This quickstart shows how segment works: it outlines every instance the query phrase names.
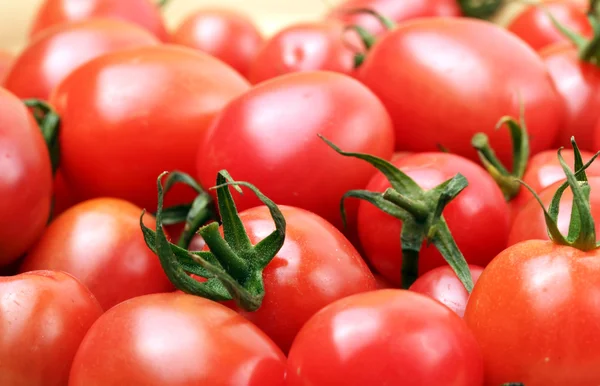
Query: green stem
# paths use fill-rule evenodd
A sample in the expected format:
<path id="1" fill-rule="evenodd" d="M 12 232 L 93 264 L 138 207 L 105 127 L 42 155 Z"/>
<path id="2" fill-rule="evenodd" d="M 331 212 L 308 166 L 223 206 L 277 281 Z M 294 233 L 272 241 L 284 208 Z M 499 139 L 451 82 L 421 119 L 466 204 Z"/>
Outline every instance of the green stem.
<path id="1" fill-rule="evenodd" d="M 47 103 L 41 100 L 35 99 L 27 99 L 22 101 L 26 106 L 32 109 L 33 115 L 41 131 L 47 146 L 50 156 L 53 173 L 55 174 L 59 166 L 60 158 L 60 151 L 58 138 L 60 127 L 60 117 L 52 107 Z"/>
<path id="2" fill-rule="evenodd" d="M 214 215 L 212 211 L 205 208 L 192 218 L 191 222 L 186 222 L 184 229 L 179 238 L 177 245 L 185 249 L 187 249 L 195 236 L 198 229 L 203 225 L 213 219 Z"/>
<path id="3" fill-rule="evenodd" d="M 460 7 L 464 16 L 475 18 L 483 19 L 487 19 L 494 15 L 502 6 L 504 4 L 504 0 L 457 0 Z"/>
<path id="4" fill-rule="evenodd" d="M 410 198 L 399 193 L 393 189 L 389 188 L 384 192 L 383 197 L 384 199 L 389 201 L 404 210 L 408 212 L 412 215 L 419 221 L 424 221 L 430 215 L 430 211 L 426 204 Z"/>

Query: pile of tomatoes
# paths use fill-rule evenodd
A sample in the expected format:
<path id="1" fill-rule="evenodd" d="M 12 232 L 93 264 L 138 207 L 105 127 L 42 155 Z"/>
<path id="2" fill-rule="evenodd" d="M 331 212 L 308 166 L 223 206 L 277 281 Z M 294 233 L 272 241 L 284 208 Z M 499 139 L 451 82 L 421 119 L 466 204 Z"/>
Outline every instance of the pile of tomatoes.
<path id="1" fill-rule="evenodd" d="M 267 39 L 250 19 L 231 10 L 199 10 L 170 32 L 162 19 L 163 0 L 45 0 L 37 11 L 27 46 L 16 56 L 0 53 L 0 386 L 101 385 L 322 386 L 395 385 L 460 386 L 595 386 L 600 385 L 600 259 L 595 229 L 600 223 L 600 164 L 593 162 L 600 147 L 600 6 L 596 0 L 553 0 L 527 5 L 504 26 L 488 21 L 508 6 L 500 0 L 341 0 L 320 20 L 291 25 Z"/>

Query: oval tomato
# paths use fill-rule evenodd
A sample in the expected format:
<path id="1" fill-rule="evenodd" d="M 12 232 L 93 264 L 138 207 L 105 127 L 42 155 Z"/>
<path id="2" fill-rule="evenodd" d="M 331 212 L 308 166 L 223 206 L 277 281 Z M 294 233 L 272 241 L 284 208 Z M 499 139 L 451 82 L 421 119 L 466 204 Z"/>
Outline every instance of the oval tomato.
<path id="1" fill-rule="evenodd" d="M 4 51 L 0 51 L 0 84 L 2 84 L 6 75 L 10 69 L 12 65 L 14 59 L 14 55 Z"/>
<path id="2" fill-rule="evenodd" d="M 45 271 L 34 271 L 11 277 L 0 277 L 0 335 L 2 339 L 0 346 L 0 385 L 59 386 L 67 384 L 72 361 L 79 346 L 87 331 L 102 313 L 102 309 L 88 289 L 70 275 L 61 272 Z"/>
<path id="3" fill-rule="evenodd" d="M 195 385 L 252 386 L 279 386 L 284 384 L 285 357 L 275 344 L 254 325 L 233 311 L 217 303 L 198 297 L 185 294 L 170 293 L 144 296 L 129 300 L 109 310 L 94 324 L 85 337 L 75 357 L 69 380 L 69 386 L 118 385 L 172 386 Z"/>
<path id="4" fill-rule="evenodd" d="M 52 173 L 49 154 L 43 137 L 33 118 L 23 103 L 17 97 L 0 87 L 0 171 L 0 219 L 0 266 L 9 264 L 26 252 L 41 235 L 50 215 L 52 188 Z"/>
<path id="5" fill-rule="evenodd" d="M 50 100 L 62 118 L 60 137 L 61 155 L 61 169 L 67 183 L 76 197 L 82 199 L 107 196 L 126 199 L 143 208 L 154 210 L 157 204 L 156 191 L 156 177 L 165 170 L 179 170 L 189 173 L 194 171 L 198 143 L 207 131 L 215 115 L 231 100 L 249 88 L 247 81 L 231 68 L 211 56 L 182 47 L 160 46 L 134 49 L 109 54 L 93 60 L 78 68 L 57 87 Z M 191 198 L 191 190 L 174 190 L 170 195 L 178 204 Z"/>
<path id="6" fill-rule="evenodd" d="M 327 385 L 335 386 L 382 385 L 412 385 L 417 386 L 444 385 L 480 386 L 483 381 L 483 368 L 480 350 L 474 337 L 460 317 L 446 307 L 422 295 L 403 290 L 381 290 L 347 297 L 324 308 L 308 321 L 296 337 L 288 358 L 287 386 Z"/>
<path id="7" fill-rule="evenodd" d="M 101 56 L 106 53 L 134 47 L 155 45 L 160 42 L 147 31 L 136 25 L 117 20 L 105 19 L 99 19 L 55 26 L 38 35 L 16 59 L 13 67 L 6 77 L 4 84 L 7 89 L 21 98 L 31 98 L 48 99 L 51 92 L 65 77 L 78 67 L 94 58 Z"/>
<path id="8" fill-rule="evenodd" d="M 141 209 L 130 203 L 117 199 L 105 198 L 83 202 L 69 209 L 51 223 L 36 246 L 28 253 L 21 266 L 21 272 L 40 269 L 48 269 L 65 271 L 76 277 L 91 290 L 105 310 L 129 298 L 146 294 L 169 291 L 173 288 L 163 270 L 159 260 L 146 245 L 139 224 Z M 156 225 L 154 219 L 147 214 L 145 224 L 155 230 Z"/>

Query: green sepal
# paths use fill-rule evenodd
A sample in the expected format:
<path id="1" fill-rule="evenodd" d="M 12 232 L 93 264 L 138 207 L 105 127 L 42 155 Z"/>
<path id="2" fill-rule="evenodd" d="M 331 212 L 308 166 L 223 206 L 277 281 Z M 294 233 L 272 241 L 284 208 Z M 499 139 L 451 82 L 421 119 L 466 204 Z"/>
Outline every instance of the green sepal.
<path id="1" fill-rule="evenodd" d="M 41 131 L 47 146 L 50 156 L 53 174 L 55 174 L 59 166 L 60 159 L 59 134 L 61 120 L 59 116 L 53 108 L 47 103 L 38 99 L 26 99 L 22 101 L 27 107 L 31 108 L 34 117 Z"/>
<path id="2" fill-rule="evenodd" d="M 390 30 L 395 29 L 397 25 L 394 21 L 372 9 L 368 8 L 354 8 L 350 9 L 346 9 L 341 12 L 348 14 L 365 14 L 370 15 L 377 19 L 377 20 L 386 30 Z"/>
<path id="3" fill-rule="evenodd" d="M 503 0 L 457 0 L 460 7 L 464 16 L 475 18 L 483 19 L 487 19 L 494 15 L 503 5 L 505 1 Z"/>

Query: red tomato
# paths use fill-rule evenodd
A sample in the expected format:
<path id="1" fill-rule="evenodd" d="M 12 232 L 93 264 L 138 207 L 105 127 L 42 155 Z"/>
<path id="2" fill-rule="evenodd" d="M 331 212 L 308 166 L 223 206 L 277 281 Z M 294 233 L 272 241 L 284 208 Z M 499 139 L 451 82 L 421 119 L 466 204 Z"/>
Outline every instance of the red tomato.
<path id="1" fill-rule="evenodd" d="M 187 385 L 252 386 L 283 386 L 285 357 L 275 344 L 255 326 L 239 315 L 222 305 L 202 298 L 180 293 L 168 293 L 139 297 L 120 304 L 107 312 L 94 324 L 84 339 L 76 355 L 70 375 L 69 386 L 156 385 L 182 386 Z"/>
<path id="2" fill-rule="evenodd" d="M 2 339 L 0 346 L 0 385 L 55 386 L 66 385 L 73 358 L 86 332 L 102 313 L 102 309 L 89 290 L 71 276 L 61 272 L 43 271 L 34 271 L 11 277 L 0 277 L 0 335 Z"/>
<path id="3" fill-rule="evenodd" d="M 447 153 L 421 153 L 394 160 L 393 164 L 409 176 L 424 189 L 431 189 L 459 173 L 464 174 L 470 185 L 462 192 L 446 207 L 443 214 L 458 246 L 469 263 L 484 266 L 498 253 L 506 247 L 510 220 L 508 208 L 501 191 L 489 174 L 477 164 L 462 157 Z M 401 221 L 381 211 L 367 201 L 360 201 L 358 217 L 358 232 L 366 256 L 379 273 L 395 285 L 400 286 L 402 255 L 400 239 Z M 419 273 L 423 274 L 434 268 L 447 264 L 435 247 L 424 245 L 420 252 L 419 263 Z M 382 173 L 378 172 L 367 185 L 366 190 L 378 192 L 382 192 L 391 186 Z"/>
<path id="4" fill-rule="evenodd" d="M 512 157 L 512 145 L 508 131 L 494 129 L 499 118 L 506 115 L 519 116 L 521 99 L 524 104 L 532 154 L 548 149 L 554 141 L 563 115 L 562 104 L 539 56 L 512 34 L 488 22 L 464 18 L 429 18 L 405 23 L 392 32 L 387 34 L 372 48 L 359 72 L 359 78 L 379 96 L 392 116 L 396 131 L 396 146 L 397 150 L 422 151 L 436 151 L 440 144 L 452 152 L 476 160 L 477 156 L 470 142 L 474 134 L 483 131 L 488 135 L 501 161 L 509 165 Z"/>
<path id="5" fill-rule="evenodd" d="M 171 42 L 200 50 L 220 59 L 231 66 L 244 76 L 248 76 L 249 68 L 264 40 L 258 28 L 250 19 L 243 15 L 232 11 L 212 9 L 199 11 L 188 16 L 171 36 Z"/>
<path id="6" fill-rule="evenodd" d="M 434 269 L 426 273 L 420 277 L 411 285 L 410 290 L 422 294 L 439 301 L 462 317 L 463 317 L 467 302 L 469 298 L 469 294 L 466 289 L 450 266 L 446 265 Z M 473 265 L 468 265 L 475 285 L 484 268 Z"/>
<path id="7" fill-rule="evenodd" d="M 483 379 L 483 368 L 481 355 L 477 342 L 460 317 L 446 307 L 422 295 L 403 290 L 381 290 L 348 297 L 325 307 L 306 323 L 296 338 L 288 358 L 287 386 L 327 385 L 332 386 L 378 385 L 437 386 L 455 385 L 468 386 L 481 386 Z"/>
<path id="8" fill-rule="evenodd" d="M 60 168 L 56 173 L 54 179 L 53 187 L 54 193 L 52 209 L 52 217 L 55 218 L 66 210 L 78 203 L 65 181 Z"/>
<path id="9" fill-rule="evenodd" d="M 168 34 L 164 25 L 160 11 L 153 0 L 88 0 L 84 1 L 78 0 L 45 0 L 38 10 L 30 32 L 31 37 L 53 25 L 85 20 L 98 17 L 102 18 L 109 17 L 128 21 L 141 26 L 149 31 L 162 41 L 167 41 Z"/>
<path id="10" fill-rule="evenodd" d="M 345 150 L 372 154 L 387 159 L 391 158 L 393 149 L 393 131 L 389 117 L 379 100 L 365 87 L 356 80 L 340 74 L 325 72 L 307 72 L 286 75 L 261 84 L 233 101 L 225 108 L 212 125 L 200 146 L 197 159 L 197 174 L 203 186 L 213 186 L 218 171 L 225 168 L 238 180 L 250 181 L 260 188 L 262 192 L 278 204 L 294 206 L 309 210 L 342 227 L 338 201 L 349 189 L 362 189 L 374 173 L 372 166 L 361 161 L 340 156 L 316 136 L 320 133 Z M 236 205 L 241 210 L 259 205 L 260 201 L 251 194 L 236 197 Z M 350 220 L 356 215 L 355 207 L 349 208 Z"/>
<path id="11" fill-rule="evenodd" d="M 78 68 L 57 87 L 50 100 L 62 118 L 60 138 L 61 154 L 61 169 L 67 183 L 77 198 L 112 197 L 123 198 L 149 210 L 154 210 L 157 204 L 156 177 L 165 170 L 179 170 L 193 174 L 198 145 L 216 114 L 231 100 L 249 88 L 247 81 L 231 68 L 211 56 L 182 47 L 159 46 L 134 49 L 109 54 L 93 60 Z M 169 196 L 179 203 L 189 200 L 191 190 L 174 190 Z"/>
<path id="12" fill-rule="evenodd" d="M 32 98 L 47 99 L 54 88 L 68 75 L 83 64 L 106 53 L 135 47 L 155 45 L 160 43 L 155 37 L 145 30 L 135 25 L 121 21 L 108 19 L 99 19 L 55 26 L 38 35 L 16 59 L 14 65 L 5 78 L 4 84 L 7 89 L 21 98 Z"/>
<path id="13" fill-rule="evenodd" d="M 8 52 L 0 51 L 0 85 L 3 82 L 6 75 L 10 69 L 12 65 L 14 58 L 14 56 Z"/>
<path id="14" fill-rule="evenodd" d="M 324 70 L 342 73 L 350 75 L 354 73 L 354 63 L 355 55 L 364 50 L 362 43 L 357 34 L 345 31 L 345 26 L 341 23 L 328 21 L 330 22 L 315 22 L 295 24 L 284 29 L 268 40 L 259 52 L 251 67 L 249 78 L 252 83 L 258 83 L 288 73 L 306 71 Z"/>
<path id="15" fill-rule="evenodd" d="M 536 5 L 531 5 L 524 11 L 517 16 L 508 26 L 508 30 L 512 32 L 536 50 L 544 48 L 554 43 L 569 40 L 555 27 L 546 12 L 550 12 L 558 22 L 573 31 L 584 36 L 592 36 L 593 32 L 592 27 L 588 20 L 586 13 L 581 7 L 574 3 L 563 0 L 546 1 L 544 6 Z"/>
<path id="16" fill-rule="evenodd" d="M 76 277 L 92 291 L 105 310 L 125 300 L 136 296 L 173 290 L 172 286 L 165 274 L 157 257 L 147 248 L 139 226 L 139 219 L 142 210 L 134 205 L 118 199 L 104 198 L 83 202 L 69 209 L 51 223 L 39 242 L 25 258 L 21 267 L 22 272 L 40 269 L 49 269 L 65 271 Z M 146 225 L 152 229 L 156 227 L 154 219 L 146 214 Z"/>
<path id="17" fill-rule="evenodd" d="M 0 87 L 0 171 L 0 219 L 0 267 L 17 260 L 41 236 L 50 214 L 52 187 L 52 173 L 49 154 L 41 132 L 30 113 L 22 102 L 12 94 Z"/>

